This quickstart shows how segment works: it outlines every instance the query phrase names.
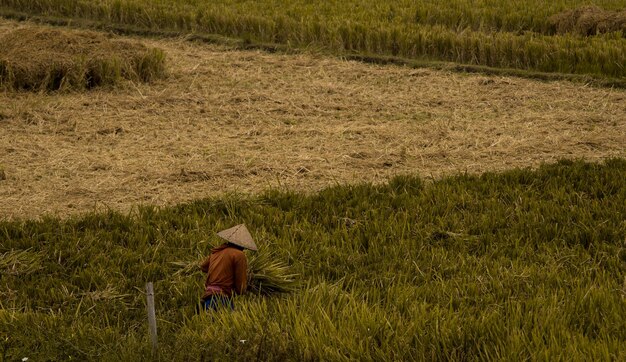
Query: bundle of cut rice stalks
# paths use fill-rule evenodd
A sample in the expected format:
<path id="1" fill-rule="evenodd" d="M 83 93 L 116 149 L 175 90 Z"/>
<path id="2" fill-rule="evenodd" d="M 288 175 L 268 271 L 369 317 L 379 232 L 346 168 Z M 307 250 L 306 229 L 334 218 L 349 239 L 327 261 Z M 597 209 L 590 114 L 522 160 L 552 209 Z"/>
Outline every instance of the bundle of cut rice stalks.
<path id="1" fill-rule="evenodd" d="M 258 252 L 248 254 L 248 292 L 252 294 L 271 295 L 275 294 L 292 292 L 297 286 L 297 274 L 290 272 L 290 267 L 283 262 L 277 260 L 275 253 L 269 252 L 261 248 Z M 199 271 L 199 265 L 204 259 L 199 260 L 170 262 L 170 264 L 177 268 L 173 275 L 176 277 L 181 277 L 193 275 Z"/>
<path id="2" fill-rule="evenodd" d="M 248 291 L 251 293 L 267 295 L 282 293 L 288 293 L 294 291 L 297 286 L 297 279 L 298 274 L 291 273 L 288 265 L 280 261 L 276 261 L 276 254 L 260 249 L 259 251 L 250 255 L 248 266 Z"/>

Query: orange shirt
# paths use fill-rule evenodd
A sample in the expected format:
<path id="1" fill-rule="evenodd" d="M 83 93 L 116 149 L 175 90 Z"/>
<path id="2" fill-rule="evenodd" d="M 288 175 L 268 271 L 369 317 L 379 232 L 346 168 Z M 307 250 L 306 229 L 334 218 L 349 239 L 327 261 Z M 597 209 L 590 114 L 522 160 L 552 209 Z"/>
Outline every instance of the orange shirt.
<path id="1" fill-rule="evenodd" d="M 247 284 L 247 260 L 245 254 L 241 250 L 227 244 L 224 244 L 211 250 L 211 253 L 200 266 L 202 272 L 208 272 L 205 284 L 205 292 L 202 299 L 215 294 L 222 294 L 230 297 L 233 293 L 242 294 L 245 292 Z"/>

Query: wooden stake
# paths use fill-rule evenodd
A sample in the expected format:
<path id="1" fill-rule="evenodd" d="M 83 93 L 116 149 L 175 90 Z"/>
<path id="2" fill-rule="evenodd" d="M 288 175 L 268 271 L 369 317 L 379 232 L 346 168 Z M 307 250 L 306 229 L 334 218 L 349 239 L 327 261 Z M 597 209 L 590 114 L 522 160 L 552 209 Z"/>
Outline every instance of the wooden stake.
<path id="1" fill-rule="evenodd" d="M 156 357 L 157 349 L 157 330 L 155 310 L 154 297 L 153 282 L 148 282 L 146 286 L 147 294 L 147 307 L 149 327 L 151 337 L 152 351 L 152 355 Z"/>

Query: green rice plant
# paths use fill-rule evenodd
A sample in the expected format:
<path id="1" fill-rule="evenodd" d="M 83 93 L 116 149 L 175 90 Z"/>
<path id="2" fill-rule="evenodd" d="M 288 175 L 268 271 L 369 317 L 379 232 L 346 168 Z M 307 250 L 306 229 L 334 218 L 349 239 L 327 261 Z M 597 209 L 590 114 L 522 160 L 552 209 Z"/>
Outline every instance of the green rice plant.
<path id="1" fill-rule="evenodd" d="M 201 260 L 196 260 L 192 261 L 174 261 L 169 263 L 177 270 L 172 274 L 175 276 L 186 277 L 194 274 L 198 272 Z"/>
<path id="2" fill-rule="evenodd" d="M 295 291 L 297 286 L 297 280 L 298 274 L 291 273 L 289 266 L 279 260 L 276 254 L 267 251 L 262 246 L 259 251 L 250 255 L 248 264 L 248 286 L 250 293 L 262 295 L 270 295 L 280 293 L 287 293 Z"/>
<path id="3" fill-rule="evenodd" d="M 470 360 L 566 359 L 623 360 L 626 356 L 626 304 L 624 300 L 626 222 L 626 159 L 612 159 L 599 163 L 566 160 L 532 169 L 519 169 L 479 175 L 462 174 L 424 183 L 418 176 L 397 177 L 386 184 L 339 185 L 311 194 L 270 190 L 260 196 L 234 196 L 199 200 L 172 207 L 138 207 L 126 215 L 111 211 L 78 216 L 68 220 L 54 219 L 0 221 L 0 354 L 4 360 L 141 360 L 150 356 L 145 307 L 145 283 L 154 282 L 159 335 L 159 359 L 194 360 L 206 355 L 214 359 L 305 360 Z M 236 297 L 235 309 L 196 314 L 194 306 L 202 292 L 202 274 L 197 272 L 197 261 L 212 247 L 206 235 L 244 221 L 259 241 L 270 240 L 258 255 L 250 254 L 250 274 L 263 275 L 261 289 L 270 281 L 284 289 L 283 279 L 298 280 L 297 288 L 269 297 L 262 291 Z"/>
<path id="4" fill-rule="evenodd" d="M 393 56 L 430 61 L 434 60 L 503 68 L 511 68 L 544 72 L 593 75 L 608 78 L 623 78 L 626 74 L 623 66 L 626 62 L 624 30 L 621 21 L 626 1 L 595 0 L 591 3 L 581 0 L 564 0 L 548 2 L 536 0 L 522 2 L 495 0 L 468 1 L 456 0 L 443 3 L 434 0 L 385 2 L 370 0 L 329 1 L 313 3 L 301 0 L 279 0 L 247 1 L 221 0 L 208 3 L 191 0 L 161 1 L 137 0 L 98 0 L 94 1 L 66 0 L 44 0 L 35 2 L 22 0 L 0 0 L 0 4 L 9 9 L 35 14 L 85 19 L 143 29 L 217 34 L 244 39 L 246 43 L 279 43 L 294 47 L 323 49 L 340 54 L 351 54 Z M 609 12 L 585 28 L 593 31 L 568 30 L 564 25 L 570 17 L 581 17 L 581 6 L 596 5 L 594 14 L 583 16 L 583 22 L 591 22 L 595 13 Z M 605 18 L 614 20 L 614 27 L 603 26 Z M 578 25 L 580 19 L 571 20 Z"/>
<path id="5" fill-rule="evenodd" d="M 43 268 L 42 264 L 43 256 L 41 252 L 34 252 L 29 249 L 27 250 L 16 250 L 8 251 L 0 255 L 0 272 L 12 275 L 27 275 L 38 271 Z"/>

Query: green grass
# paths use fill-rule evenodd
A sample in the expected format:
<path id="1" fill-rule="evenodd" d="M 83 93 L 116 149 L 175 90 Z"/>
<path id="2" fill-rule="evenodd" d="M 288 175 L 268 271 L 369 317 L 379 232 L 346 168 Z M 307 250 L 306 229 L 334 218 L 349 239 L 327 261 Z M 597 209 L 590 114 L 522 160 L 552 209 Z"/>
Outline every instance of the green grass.
<path id="1" fill-rule="evenodd" d="M 165 208 L 142 207 L 127 215 L 112 212 L 88 215 L 64 221 L 49 216 L 41 221 L 0 222 L 0 355 L 3 360 L 137 360 L 146 359 L 150 352 L 144 298 L 145 282 L 155 282 L 161 360 L 537 360 L 624 360 L 626 356 L 626 183 L 626 159 L 613 159 L 601 164 L 566 161 L 532 170 L 524 169 L 478 176 L 460 175 L 429 183 L 412 176 L 397 177 L 385 185 L 336 186 L 311 196 L 273 191 L 258 197 L 228 196 Z M 180 263 L 201 259 L 215 241 L 214 232 L 245 221 L 261 246 L 273 252 L 272 260 L 289 263 L 291 272 L 299 274 L 299 286 L 290 294 L 267 296 L 253 294 L 236 300 L 236 311 L 194 315 L 194 305 L 202 291 L 203 275 L 180 273 Z"/>
<path id="2" fill-rule="evenodd" d="M 332 1 L 314 2 L 299 0 L 280 1 L 276 0 L 248 1 L 222 0 L 208 2 L 195 0 L 158 1 L 154 0 L 0 0 L 0 7 L 33 14 L 95 20 L 110 24 L 125 24 L 136 28 L 217 34 L 245 39 L 250 42 L 286 44 L 292 47 L 324 49 L 339 54 L 350 54 L 396 56 L 414 59 L 443 61 L 502 68 L 513 68 L 534 71 L 593 75 L 604 78 L 626 78 L 626 41 L 623 31 L 589 37 L 572 34 L 555 35 L 549 17 L 565 10 L 592 4 L 611 10 L 626 7 L 626 1 L 599 1 L 565 0 L 550 2 L 536 0 L 526 1 L 483 0 L 479 1 L 458 0 L 443 2 L 431 0 L 416 1 Z"/>

